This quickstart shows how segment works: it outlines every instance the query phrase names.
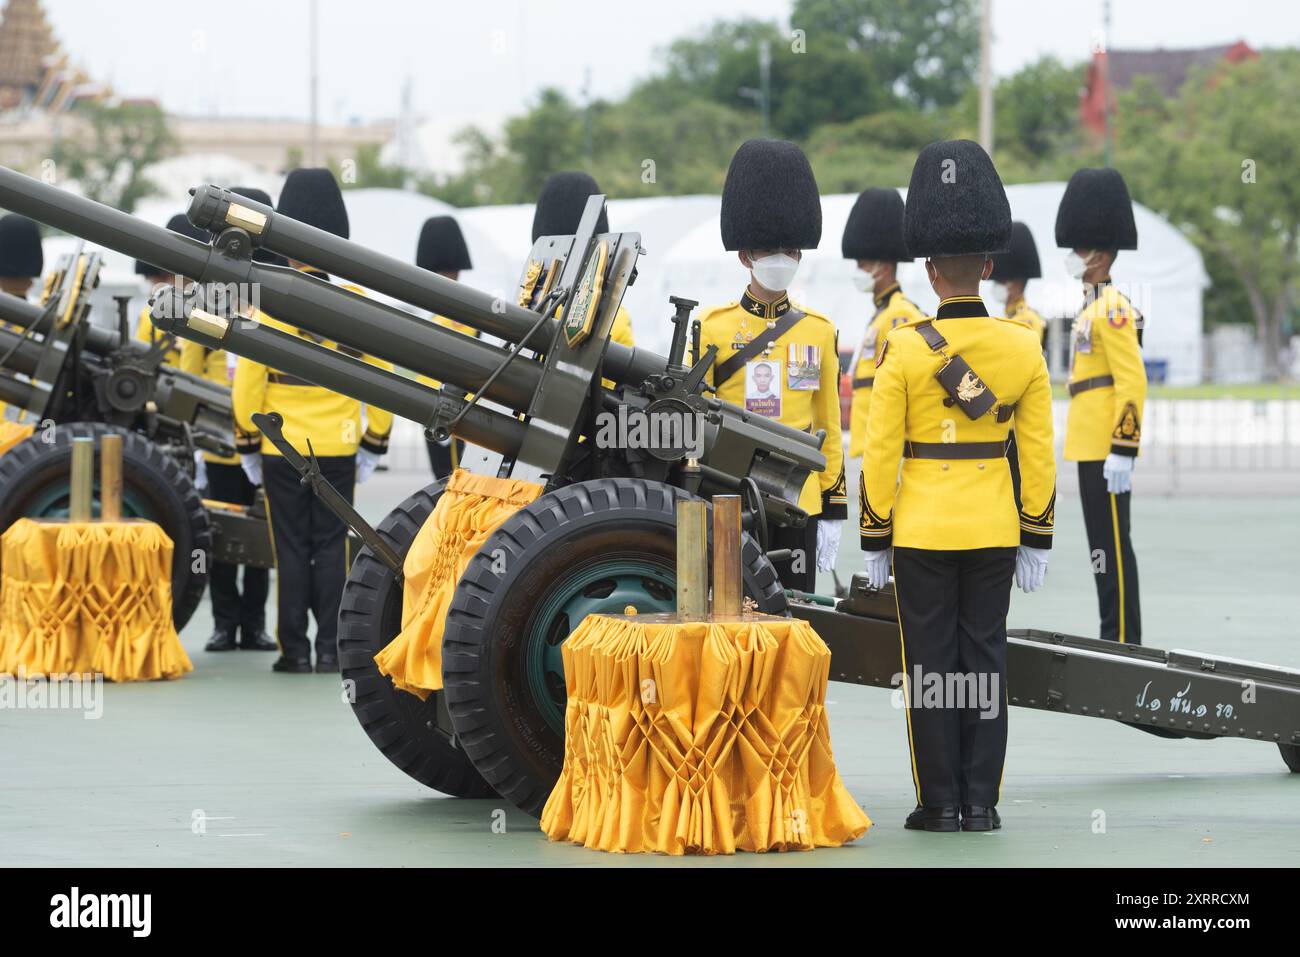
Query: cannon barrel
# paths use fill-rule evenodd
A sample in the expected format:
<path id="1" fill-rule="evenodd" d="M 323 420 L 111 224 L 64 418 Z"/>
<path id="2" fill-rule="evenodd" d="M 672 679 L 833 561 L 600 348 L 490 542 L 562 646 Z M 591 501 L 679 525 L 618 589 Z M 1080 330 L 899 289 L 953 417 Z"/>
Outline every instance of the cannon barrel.
<path id="1" fill-rule="evenodd" d="M 0 166 L 0 205 L 196 282 L 198 299 L 213 295 L 212 312 L 203 303 L 158 309 L 174 296 L 157 298 L 153 318 L 157 328 L 250 358 L 431 427 L 444 428 L 453 421 L 456 436 L 552 472 L 560 450 L 548 417 L 553 408 L 567 408 L 568 422 L 558 427 L 567 435 L 593 426 L 573 418 L 574 400 L 542 388 L 557 346 L 551 338 L 545 363 L 528 356 L 506 363 L 523 321 L 558 336 L 558 324 L 520 308 L 282 217 L 278 221 L 286 256 L 348 278 L 359 277 L 381 291 L 402 294 L 457 321 L 478 320 L 486 332 L 504 333 L 513 343 L 506 348 L 447 329 L 355 291 L 294 269 L 255 262 L 250 227 L 266 234 L 274 212 L 231 203 L 225 213 L 227 224 L 211 244 L 192 240 Z M 715 400 L 707 400 L 706 452 L 699 464 L 726 489 L 753 477 L 768 500 L 779 500 L 783 519 L 793 518 L 803 475 L 824 467 L 820 433 L 813 435 Z M 602 339 L 598 373 L 646 396 L 662 395 L 677 379 L 666 358 L 644 350 L 627 349 Z M 330 351 L 291 333 L 295 327 L 313 338 L 326 339 L 450 384 L 438 392 L 360 361 L 326 356 Z M 466 390 L 515 412 L 529 412 L 528 424 L 475 403 L 463 417 Z M 238 306 L 238 313 L 216 303 L 220 286 Z M 547 409 L 540 416 L 532 405 L 537 396 L 549 396 Z M 298 246 L 320 243 L 326 255 Z M 290 332 L 271 335 L 276 325 L 288 326 Z M 276 319 L 263 324 L 261 310 Z M 508 318 L 490 326 L 493 316 Z"/>
<path id="2" fill-rule="evenodd" d="M 480 390 L 503 358 L 501 348 L 453 331 L 296 270 L 253 262 L 232 245 L 219 248 L 178 234 L 0 166 L 0 206 L 202 284 L 233 285 L 255 289 L 259 305 L 279 320 L 468 390 Z M 515 410 L 526 410 L 539 385 L 542 369 L 534 362 L 515 362 L 498 377 L 484 396 Z"/>
<path id="3" fill-rule="evenodd" d="M 198 310 L 193 300 L 174 289 L 155 300 L 150 318 L 158 328 L 169 328 L 173 323 L 186 325 L 186 336 L 211 348 L 224 349 L 287 373 L 334 388 L 362 402 L 428 426 L 440 411 L 444 419 L 458 414 L 466 401 L 447 390 L 435 389 L 407 377 L 258 322 L 241 319 L 230 320 Z M 457 432 L 461 438 L 492 451 L 513 456 L 522 443 L 524 423 L 517 418 L 477 404 L 460 422 Z"/>
<path id="4" fill-rule="evenodd" d="M 421 309 L 447 316 L 483 332 L 527 348 L 546 349 L 555 336 L 557 322 L 551 319 L 529 336 L 537 323 L 538 313 L 511 302 L 276 213 L 272 208 L 217 186 L 208 185 L 195 188 L 187 214 L 194 226 L 216 233 L 233 226 L 247 231 L 256 244 Z M 666 360 L 660 355 L 609 342 L 602 367 L 603 374 L 614 381 L 636 383 L 663 370 Z M 450 378 L 438 370 L 416 369 L 439 378 Z"/>

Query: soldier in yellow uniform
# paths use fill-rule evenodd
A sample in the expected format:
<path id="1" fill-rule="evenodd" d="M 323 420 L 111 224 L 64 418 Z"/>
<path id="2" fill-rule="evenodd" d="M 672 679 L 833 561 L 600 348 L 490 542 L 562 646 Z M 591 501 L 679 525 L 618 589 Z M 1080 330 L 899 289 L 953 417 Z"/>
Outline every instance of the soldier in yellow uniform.
<path id="1" fill-rule="evenodd" d="M 853 279 L 858 291 L 872 295 L 874 308 L 861 344 L 852 361 L 852 395 L 849 456 L 854 458 L 862 456 L 865 447 L 867 416 L 875 369 L 876 352 L 889 330 L 902 323 L 922 318 L 921 312 L 903 293 L 897 279 L 897 263 L 912 260 L 903 243 L 903 201 L 896 190 L 873 188 L 861 192 L 850 213 L 842 239 L 842 255 L 858 264 Z"/>
<path id="2" fill-rule="evenodd" d="M 820 240 L 822 219 L 818 189 L 809 162 L 798 146 L 784 141 L 757 139 L 744 143 L 731 160 L 722 196 L 720 229 L 725 250 L 738 252 L 739 261 L 749 273 L 749 282 L 739 300 L 701 312 L 700 353 L 715 344 L 718 350 L 709 378 L 720 399 L 804 431 L 825 430 L 826 471 L 809 476 L 798 505 L 810 518 L 803 529 L 779 527 L 772 532 L 770 548 L 792 550 L 792 559 L 775 563 L 778 574 L 785 587 L 813 592 L 818 570 L 832 570 L 847 509 L 838 387 L 839 370 L 836 329 L 827 316 L 790 301 L 788 291 L 805 249 L 816 248 Z"/>
<path id="3" fill-rule="evenodd" d="M 135 264 L 135 272 L 144 278 L 151 296 L 156 286 L 175 284 L 182 286 L 185 280 L 150 264 L 137 260 Z M 192 225 L 184 214 L 175 214 L 168 222 L 166 228 L 181 235 L 207 242 L 211 239 L 208 233 Z M 150 315 L 150 307 L 147 301 L 141 311 L 135 334 L 136 339 L 151 346 L 156 339 L 166 338 L 153 327 Z M 164 353 L 164 364 L 175 367 L 179 364 L 181 356 L 181 346 L 173 340 Z"/>
<path id="4" fill-rule="evenodd" d="M 995 313 L 1028 326 L 1038 337 L 1045 352 L 1047 323 L 1038 312 L 1027 305 L 1024 297 L 1028 279 L 1041 278 L 1041 268 L 1035 242 L 1027 226 L 1023 222 L 1013 221 L 1009 250 L 994 257 L 993 269 L 989 278 L 993 291 L 988 301 Z M 1008 450 L 1008 457 L 1017 505 L 1020 501 L 1018 451 L 1013 430 Z"/>
<path id="5" fill-rule="evenodd" d="M 240 589 L 240 565 L 214 561 L 209 574 L 209 589 L 215 630 L 205 646 L 205 652 L 221 652 L 237 649 L 263 651 L 277 651 L 277 644 L 265 631 L 265 605 L 269 590 L 269 570 L 245 565 Z M 198 455 L 196 483 L 207 498 L 248 507 L 255 502 L 256 488 L 241 468 L 238 454 L 227 457 L 204 451 Z M 233 387 L 237 357 L 221 349 L 212 349 L 191 340 L 182 340 L 179 366 L 183 371 L 201 376 L 227 388 Z M 272 205 L 269 195 L 257 188 L 235 187 L 231 191 L 268 206 Z M 260 262 L 280 262 L 278 255 L 259 248 L 253 256 Z"/>
<path id="6" fill-rule="evenodd" d="M 24 299 L 30 295 L 33 286 L 43 272 L 44 260 L 39 226 L 32 220 L 17 214 L 8 214 L 0 218 L 0 291 Z M 6 405 L 0 402 L 0 421 L 6 417 Z M 15 328 L 6 323 L 0 323 L 5 328 Z M 1 369 L 0 374 L 12 374 Z"/>
<path id="7" fill-rule="evenodd" d="M 1064 459 L 1077 462 L 1081 499 L 1099 605 L 1101 638 L 1140 645 L 1141 625 L 1137 565 L 1130 535 L 1131 477 L 1140 442 L 1147 380 L 1141 352 L 1142 316 L 1111 282 L 1110 273 L 1118 251 L 1137 249 L 1137 233 L 1126 183 L 1117 169 L 1079 169 L 1071 178 L 1059 206 L 1055 232 L 1058 246 L 1070 249 L 1066 268 L 1083 283 L 1084 305 L 1074 322 L 1071 335 L 1070 401 Z"/>
<path id="8" fill-rule="evenodd" d="M 1055 473 L 1050 383 L 1037 337 L 1020 323 L 989 316 L 977 290 L 992 268 L 991 255 L 1006 248 L 1011 232 L 1010 210 L 1000 178 L 984 149 L 970 141 L 945 141 L 925 146 L 916 161 L 906 199 L 905 242 L 910 252 L 925 257 L 928 276 L 941 301 L 934 317 L 897 326 L 879 348 L 860 491 L 860 529 L 869 583 L 878 589 L 888 583 L 891 546 L 903 658 L 903 685 L 917 805 L 904 826 L 924 831 L 991 830 L 999 828 L 998 804 L 1006 747 L 1006 620 L 1013 577 L 1027 593 L 1042 585 L 1053 532 Z M 1005 451 L 1013 422 L 1019 436 L 1023 505 L 1017 509 Z"/>
<path id="9" fill-rule="evenodd" d="M 602 192 L 594 178 L 580 171 L 562 171 L 550 175 L 544 183 L 536 205 L 531 233 L 533 243 L 543 236 L 573 235 L 576 231 L 588 197 Z M 613 321 L 610 340 L 630 347 L 634 345 L 631 321 L 626 309 L 621 304 Z M 610 232 L 607 213 L 603 209 L 597 227 L 597 233 Z M 535 298 L 544 286 L 538 283 L 534 292 Z M 608 387 L 614 384 L 608 380 L 604 380 Z M 562 308 L 557 314 L 557 318 L 562 317 Z"/>
<path id="10" fill-rule="evenodd" d="M 464 237 L 456 220 L 450 216 L 436 216 L 425 220 L 417 244 L 416 265 L 457 282 L 461 271 L 473 268 Z M 446 478 L 459 466 L 464 447 L 464 441 L 450 438 L 444 444 L 426 436 L 427 449 L 434 480 Z M 435 324 L 472 337 L 478 337 L 478 331 L 472 327 L 440 315 L 433 315 L 432 320 Z M 426 376 L 418 376 L 419 380 L 433 387 L 441 385 L 438 381 Z"/>
<path id="11" fill-rule="evenodd" d="M 282 654 L 272 668 L 278 672 L 303 673 L 313 670 L 307 631 L 309 610 L 316 621 L 316 672 L 338 672 L 337 619 L 340 599 L 349 565 L 345 525 L 317 498 L 275 448 L 261 436 L 251 419 L 252 413 L 276 411 L 284 417 L 283 436 L 305 456 L 309 438 L 324 476 L 350 501 L 356 482 L 365 482 L 387 450 L 392 413 L 369 406 L 363 412 L 360 402 L 242 357 L 237 362 L 232 397 L 240 462 L 251 482 L 265 487 L 277 563 L 277 636 Z M 284 182 L 276 212 L 347 239 L 349 233 L 348 217 L 339 187 L 328 168 L 294 169 Z M 347 347 L 318 337 L 261 314 L 258 321 L 386 368 L 392 367 Z M 326 282 L 330 277 L 308 265 L 290 260 L 289 265 Z"/>
<path id="12" fill-rule="evenodd" d="M 1041 278 L 1041 267 L 1034 239 L 1026 224 L 1015 220 L 1012 225 L 1011 243 L 1007 252 L 994 257 L 994 266 L 990 278 L 995 291 L 990 304 L 1000 309 L 1005 316 L 1028 326 L 1038 335 L 1042 346 L 1046 349 L 1047 324 L 1045 319 L 1025 301 L 1025 293 L 1028 280 Z"/>

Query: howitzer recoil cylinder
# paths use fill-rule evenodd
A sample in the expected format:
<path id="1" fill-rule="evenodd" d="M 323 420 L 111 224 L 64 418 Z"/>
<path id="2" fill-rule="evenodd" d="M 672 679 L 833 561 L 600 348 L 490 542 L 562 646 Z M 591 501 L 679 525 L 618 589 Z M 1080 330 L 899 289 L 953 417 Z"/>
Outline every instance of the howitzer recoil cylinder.
<path id="1" fill-rule="evenodd" d="M 430 427 L 437 421 L 446 421 L 461 411 L 465 403 L 454 396 L 375 365 L 246 318 L 229 319 L 204 311 L 194 298 L 173 289 L 155 300 L 150 313 L 155 327 L 165 330 L 184 324 L 187 336 L 213 349 L 223 349 L 309 381 L 333 381 L 346 383 L 345 394 L 365 403 Z M 524 425 L 520 420 L 490 408 L 475 406 L 461 421 L 457 430 L 459 436 L 481 447 L 512 456 L 522 444 Z"/>

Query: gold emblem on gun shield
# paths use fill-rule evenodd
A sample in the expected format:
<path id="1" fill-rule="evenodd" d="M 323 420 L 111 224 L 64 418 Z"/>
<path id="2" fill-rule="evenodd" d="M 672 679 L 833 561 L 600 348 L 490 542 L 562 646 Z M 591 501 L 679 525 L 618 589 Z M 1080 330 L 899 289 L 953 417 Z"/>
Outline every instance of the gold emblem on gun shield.
<path id="1" fill-rule="evenodd" d="M 601 240 L 586 263 L 581 279 L 572 301 L 565 310 L 564 323 L 564 334 L 570 348 L 574 348 L 583 342 L 590 335 L 601 300 L 609 249 L 607 241 Z"/>

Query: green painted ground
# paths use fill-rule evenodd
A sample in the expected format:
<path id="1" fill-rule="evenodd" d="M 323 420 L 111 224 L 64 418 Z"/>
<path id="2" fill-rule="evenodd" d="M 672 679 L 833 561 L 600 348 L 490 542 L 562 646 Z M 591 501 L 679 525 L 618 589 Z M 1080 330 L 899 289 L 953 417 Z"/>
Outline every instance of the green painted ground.
<path id="1" fill-rule="evenodd" d="M 183 635 L 197 671 L 178 682 L 108 687 L 102 720 L 85 720 L 79 713 L 0 710 L 0 858 L 10 865 L 145 864 L 698 866 L 1049 865 L 1201 866 L 1294 864 L 1300 851 L 1300 775 L 1289 775 L 1273 745 L 1236 741 L 1162 741 L 1108 722 L 1012 710 L 1010 751 L 1003 793 L 1004 831 L 990 835 L 933 835 L 905 832 L 900 825 L 913 800 L 902 718 L 883 691 L 833 684 L 829 698 L 836 758 L 848 787 L 877 823 L 856 846 L 807 854 L 685 861 L 610 856 L 547 842 L 529 818 L 497 801 L 454 801 L 427 791 L 390 766 L 363 736 L 331 677 L 273 675 L 270 653 L 203 654 L 209 620 L 201 613 Z M 1149 644 L 1195 649 L 1300 668 L 1300 543 L 1300 500 L 1153 498 L 1138 502 L 1135 522 Z M 1063 500 L 1059 510 L 1059 541 L 1045 592 L 1013 601 L 1011 624 L 1091 634 L 1096 613 L 1076 501 Z M 363 490 L 362 508 L 376 518 L 415 478 L 381 476 Z M 840 574 L 858 567 L 846 537 Z M 503 812 L 506 833 L 492 831 Z"/>

